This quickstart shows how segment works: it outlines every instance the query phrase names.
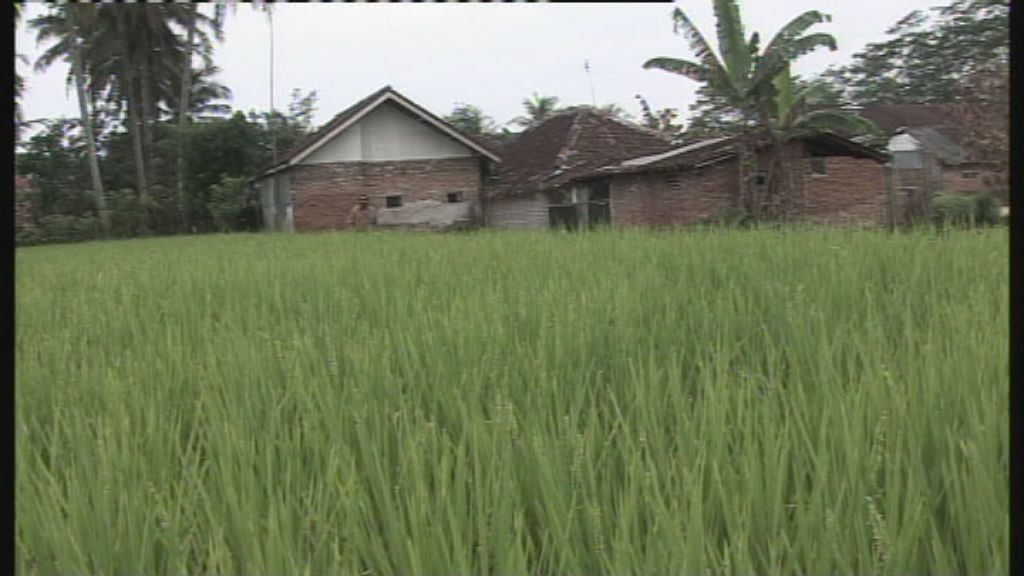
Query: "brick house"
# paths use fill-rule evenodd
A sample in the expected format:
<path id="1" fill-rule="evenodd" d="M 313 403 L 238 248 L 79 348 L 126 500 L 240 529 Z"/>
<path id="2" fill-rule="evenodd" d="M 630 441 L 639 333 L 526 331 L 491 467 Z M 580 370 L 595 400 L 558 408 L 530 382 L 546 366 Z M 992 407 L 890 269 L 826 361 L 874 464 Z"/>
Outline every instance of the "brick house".
<path id="1" fill-rule="evenodd" d="M 440 228 L 479 220 L 482 185 L 492 166 L 500 161 L 497 155 L 481 142 L 464 134 L 399 93 L 389 86 L 385 86 L 342 112 L 249 182 L 259 196 L 265 229 L 310 231 L 347 228 L 349 213 L 360 195 L 366 194 L 377 211 L 380 225 Z"/>
<path id="2" fill-rule="evenodd" d="M 659 135 L 639 127 L 629 125 L 582 108 L 557 115 L 521 135 L 515 142 L 498 150 L 504 161 L 487 187 L 485 221 L 488 227 L 505 228 L 587 227 L 597 223 L 618 226 L 667 226 L 686 225 L 727 217 L 741 206 L 738 163 L 733 138 L 714 138 L 674 146 Z M 888 200 L 884 166 L 885 154 L 836 135 L 825 134 L 791 141 L 785 152 L 791 167 L 791 192 L 779 208 L 792 218 L 830 224 L 879 225 L 888 222 Z M 766 154 L 761 153 L 761 163 L 766 164 Z"/>
<path id="3" fill-rule="evenodd" d="M 925 217 L 930 210 L 931 202 L 935 195 L 946 192 L 965 194 L 992 192 L 1002 199 L 1008 201 L 1007 175 L 1004 168 L 1007 163 L 981 157 L 967 146 L 963 138 L 964 128 L 957 124 L 958 115 L 954 106 L 939 104 L 922 105 L 872 105 L 847 109 L 872 121 L 881 128 L 888 138 L 888 150 L 892 155 L 891 180 L 898 219 L 904 221 Z"/>
<path id="4" fill-rule="evenodd" d="M 665 153 L 633 159 L 599 170 L 594 176 L 603 176 L 611 193 L 614 221 L 622 225 L 647 225 L 666 226 L 685 225 L 724 219 L 741 208 L 739 163 L 734 138 L 722 137 L 691 142 Z M 852 225 L 881 225 L 887 221 L 887 191 L 884 169 L 886 155 L 831 133 L 791 140 L 783 150 L 789 170 L 787 180 L 789 193 L 779 199 L 778 212 L 790 219 L 821 224 Z M 757 156 L 761 170 L 753 175 L 755 183 L 764 180 L 768 159 L 767 150 L 762 147 Z"/>
<path id="5" fill-rule="evenodd" d="M 367 194 L 378 209 L 378 223 L 383 226 L 442 228 L 468 223 L 494 228 L 544 229 L 549 227 L 586 228 L 601 224 L 620 226 L 663 226 L 691 224 L 728 215 L 740 206 L 738 164 L 732 139 L 718 138 L 677 145 L 655 131 L 609 117 L 588 107 L 576 107 L 558 113 L 509 140 L 495 141 L 467 136 L 387 86 L 345 110 L 250 182 L 260 198 L 266 229 L 308 231 L 347 228 L 349 211 L 360 194 Z M 792 166 L 791 190 L 780 209 L 792 217 L 825 223 L 883 224 L 888 216 L 883 154 L 836 135 L 825 134 L 790 142 L 786 152 Z"/>
<path id="6" fill-rule="evenodd" d="M 668 151 L 673 147 L 666 138 L 656 132 L 615 120 L 585 107 L 579 107 L 555 114 L 543 122 L 526 130 L 513 141 L 499 148 L 503 161 L 488 181 L 484 221 L 486 226 L 497 228 L 545 228 L 551 226 L 586 226 L 589 220 L 606 221 L 609 217 L 610 199 L 606 188 L 595 188 L 584 183 L 582 179 L 597 169 L 637 156 Z"/>

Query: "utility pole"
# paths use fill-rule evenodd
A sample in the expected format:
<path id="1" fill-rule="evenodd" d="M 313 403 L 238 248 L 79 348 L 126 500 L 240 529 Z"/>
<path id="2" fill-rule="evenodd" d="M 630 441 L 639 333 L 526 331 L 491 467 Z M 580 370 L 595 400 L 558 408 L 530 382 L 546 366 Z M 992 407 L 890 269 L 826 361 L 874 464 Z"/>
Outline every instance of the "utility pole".
<path id="1" fill-rule="evenodd" d="M 269 26 L 269 38 L 270 56 L 269 60 L 270 80 L 270 92 L 269 96 L 270 104 L 270 118 L 271 122 L 270 126 L 271 136 L 272 154 L 275 165 L 278 159 L 277 156 L 276 131 L 274 124 L 274 43 L 273 9 L 273 5 L 267 5 L 267 11 Z"/>

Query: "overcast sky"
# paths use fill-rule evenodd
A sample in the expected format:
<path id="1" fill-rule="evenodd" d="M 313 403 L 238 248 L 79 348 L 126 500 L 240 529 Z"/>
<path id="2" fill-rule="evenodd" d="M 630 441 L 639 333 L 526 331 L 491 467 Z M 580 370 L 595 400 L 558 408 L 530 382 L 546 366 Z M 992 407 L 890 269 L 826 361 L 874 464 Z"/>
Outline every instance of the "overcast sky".
<path id="1" fill-rule="evenodd" d="M 447 114 L 458 101 L 476 105 L 501 124 L 522 114 L 522 100 L 534 92 L 558 97 L 564 105 L 592 103 L 591 90 L 583 64 L 588 59 L 597 104 L 617 103 L 636 118 L 641 112 L 634 95 L 643 94 L 654 108 L 675 107 L 684 111 L 693 101 L 696 84 L 683 77 L 640 67 L 646 59 L 657 56 L 692 57 L 685 40 L 672 32 L 671 3 L 536 4 L 401 4 L 277 4 L 274 17 L 275 107 L 285 109 L 292 89 L 316 90 L 320 100 L 314 122 L 319 125 L 364 96 L 388 84 L 439 115 Z M 911 11 L 949 3 L 944 0 L 748 0 L 740 3 L 747 35 L 756 30 L 768 38 L 799 13 L 815 8 L 833 16 L 832 22 L 814 28 L 835 35 L 839 50 L 813 53 L 796 62 L 795 73 L 808 76 L 845 63 L 867 43 L 885 39 L 885 30 Z M 245 111 L 269 108 L 269 30 L 267 16 L 242 4 L 228 19 L 224 42 L 216 47 L 215 62 L 222 70 L 219 80 L 233 91 L 232 107 Z M 78 115 L 74 95 L 66 90 L 67 65 L 59 64 L 42 74 L 33 73 L 30 66 L 17 63 L 28 84 L 22 103 L 26 120 Z M 682 0 L 677 2 L 714 45 L 714 19 L 710 0 Z M 43 4 L 29 4 L 16 36 L 16 50 L 33 61 L 40 51 L 24 22 L 45 10 Z"/>

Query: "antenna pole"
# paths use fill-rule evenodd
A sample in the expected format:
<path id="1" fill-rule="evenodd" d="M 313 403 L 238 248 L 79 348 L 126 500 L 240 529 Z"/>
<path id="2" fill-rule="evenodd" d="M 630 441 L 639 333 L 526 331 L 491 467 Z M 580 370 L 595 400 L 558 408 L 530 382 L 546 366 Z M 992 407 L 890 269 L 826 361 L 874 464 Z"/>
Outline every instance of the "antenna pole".
<path id="1" fill-rule="evenodd" d="M 584 64 L 584 68 L 586 72 L 588 79 L 589 84 L 592 97 L 592 104 L 596 109 L 596 98 L 594 88 L 590 71 L 589 61 L 585 60 Z"/>
<path id="2" fill-rule="evenodd" d="M 267 6 L 267 13 L 269 24 L 269 39 L 270 57 L 269 61 L 270 77 L 270 92 L 269 96 L 270 100 L 271 124 L 273 124 L 274 116 L 274 37 L 273 14 L 273 6 Z M 277 159 L 277 154 L 276 131 L 273 125 L 271 125 L 271 137 L 273 161 L 276 163 Z"/>

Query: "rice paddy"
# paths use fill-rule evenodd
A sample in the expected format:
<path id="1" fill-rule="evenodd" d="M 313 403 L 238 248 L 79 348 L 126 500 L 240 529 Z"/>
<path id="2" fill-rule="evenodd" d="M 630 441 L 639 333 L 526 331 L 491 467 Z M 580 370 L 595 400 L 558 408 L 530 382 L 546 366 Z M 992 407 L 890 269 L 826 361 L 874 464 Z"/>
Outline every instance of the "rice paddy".
<path id="1" fill-rule="evenodd" d="M 448 575 L 741 574 L 1005 574 L 1009 572 L 1008 251 L 1006 229 L 943 234 L 836 230 L 547 233 L 230 235 L 35 247 L 16 252 L 16 565 L 18 574 Z"/>

